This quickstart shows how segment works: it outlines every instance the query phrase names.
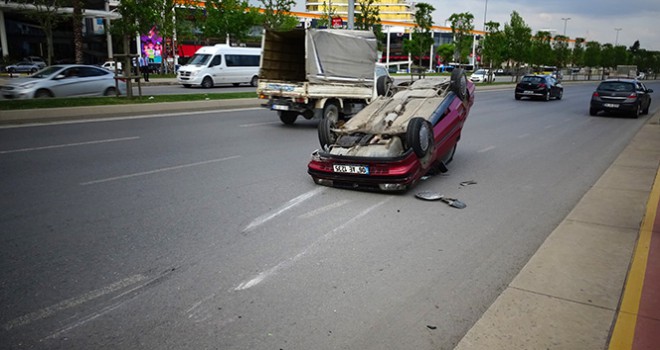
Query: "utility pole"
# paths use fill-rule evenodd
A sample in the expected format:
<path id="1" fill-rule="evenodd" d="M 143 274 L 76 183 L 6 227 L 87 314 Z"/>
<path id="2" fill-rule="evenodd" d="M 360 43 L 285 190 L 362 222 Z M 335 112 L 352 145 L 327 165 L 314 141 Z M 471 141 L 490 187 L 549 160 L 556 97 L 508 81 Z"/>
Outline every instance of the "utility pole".
<path id="1" fill-rule="evenodd" d="M 616 35 L 615 46 L 614 44 L 615 48 L 618 44 L 619 32 L 623 29 L 621 28 L 615 28 L 613 29 L 617 32 Z"/>
<path id="2" fill-rule="evenodd" d="M 572 18 L 562 18 L 562 19 L 564 22 L 564 27 L 563 36 L 566 36 L 566 31 L 567 21 L 571 19 Z"/>

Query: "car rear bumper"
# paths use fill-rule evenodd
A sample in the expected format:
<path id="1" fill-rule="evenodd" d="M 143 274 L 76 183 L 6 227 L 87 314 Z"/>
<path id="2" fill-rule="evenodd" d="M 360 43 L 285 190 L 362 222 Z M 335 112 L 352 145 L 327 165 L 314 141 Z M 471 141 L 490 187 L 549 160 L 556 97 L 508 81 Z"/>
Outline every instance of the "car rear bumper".
<path id="1" fill-rule="evenodd" d="M 638 103 L 636 102 L 613 102 L 595 101 L 591 101 L 590 108 L 596 110 L 611 111 L 632 112 L 636 111 Z"/>
<path id="2" fill-rule="evenodd" d="M 377 158 L 338 156 L 318 150 L 312 154 L 312 159 L 308 165 L 308 172 L 317 184 L 334 187 L 369 190 L 374 191 L 404 191 L 416 183 L 424 174 L 421 163 L 412 150 L 399 157 Z M 368 174 L 358 174 L 335 172 L 334 165 L 358 166 L 368 169 Z"/>

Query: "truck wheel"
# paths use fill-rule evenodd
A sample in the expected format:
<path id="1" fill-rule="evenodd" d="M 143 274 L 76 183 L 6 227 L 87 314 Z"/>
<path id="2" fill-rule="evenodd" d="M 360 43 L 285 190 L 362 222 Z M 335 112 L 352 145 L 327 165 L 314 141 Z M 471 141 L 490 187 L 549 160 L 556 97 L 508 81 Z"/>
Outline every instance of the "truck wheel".
<path id="1" fill-rule="evenodd" d="M 286 125 L 292 125 L 296 121 L 298 114 L 297 112 L 287 111 L 278 111 L 279 117 L 282 122 Z"/>
<path id="2" fill-rule="evenodd" d="M 202 82 L 201 85 L 203 88 L 212 88 L 213 86 L 213 82 L 211 78 L 209 77 L 205 77 Z"/>
<path id="3" fill-rule="evenodd" d="M 334 103 L 333 102 L 329 102 L 324 106 L 323 113 L 323 119 L 331 119 L 334 123 L 338 122 L 339 118 L 339 110 L 338 106 Z"/>
<path id="4" fill-rule="evenodd" d="M 419 117 L 415 117 L 410 120 L 407 127 L 406 136 L 406 144 L 413 149 L 418 158 L 422 158 L 427 155 L 432 146 L 433 134 L 432 127 L 428 121 Z"/>
<path id="5" fill-rule="evenodd" d="M 253 76 L 250 82 L 250 84 L 252 87 L 256 87 L 258 84 L 258 78 L 257 76 Z"/>
<path id="6" fill-rule="evenodd" d="M 467 78 L 462 68 L 457 68 L 452 71 L 450 84 L 449 87 L 450 91 L 454 92 L 458 96 L 460 100 L 464 101 L 466 98 L 468 93 L 467 90 Z"/>
<path id="7" fill-rule="evenodd" d="M 318 129 L 318 136 L 321 147 L 324 148 L 329 145 L 336 143 L 337 139 L 337 134 L 331 130 L 336 127 L 336 120 L 329 118 L 324 118 L 319 122 Z"/>

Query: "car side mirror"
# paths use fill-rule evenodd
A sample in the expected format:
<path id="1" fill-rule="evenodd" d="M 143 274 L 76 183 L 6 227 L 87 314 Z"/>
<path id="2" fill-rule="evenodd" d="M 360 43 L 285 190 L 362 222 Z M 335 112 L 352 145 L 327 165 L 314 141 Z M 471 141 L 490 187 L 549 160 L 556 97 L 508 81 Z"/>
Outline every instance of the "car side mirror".
<path id="1" fill-rule="evenodd" d="M 648 88 L 647 93 L 653 93 L 653 89 L 649 89 Z"/>

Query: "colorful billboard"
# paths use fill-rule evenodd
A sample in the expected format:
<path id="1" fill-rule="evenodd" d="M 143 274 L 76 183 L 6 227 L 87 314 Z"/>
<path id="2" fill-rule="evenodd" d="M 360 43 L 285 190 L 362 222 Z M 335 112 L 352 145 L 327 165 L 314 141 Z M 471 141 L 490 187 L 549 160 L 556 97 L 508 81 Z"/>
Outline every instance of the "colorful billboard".
<path id="1" fill-rule="evenodd" d="M 150 63 L 162 63 L 163 45 L 163 38 L 159 34 L 155 26 L 145 35 L 141 35 L 141 53 L 142 57 L 146 57 Z"/>

